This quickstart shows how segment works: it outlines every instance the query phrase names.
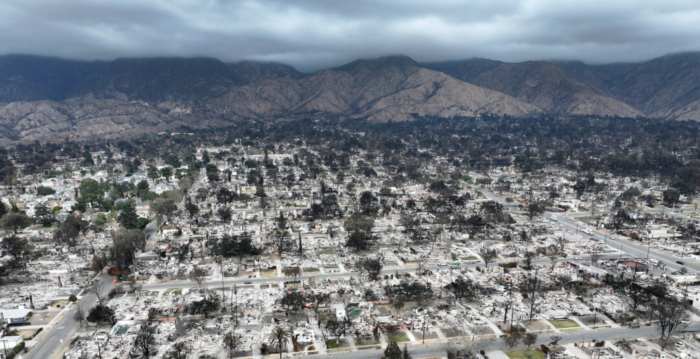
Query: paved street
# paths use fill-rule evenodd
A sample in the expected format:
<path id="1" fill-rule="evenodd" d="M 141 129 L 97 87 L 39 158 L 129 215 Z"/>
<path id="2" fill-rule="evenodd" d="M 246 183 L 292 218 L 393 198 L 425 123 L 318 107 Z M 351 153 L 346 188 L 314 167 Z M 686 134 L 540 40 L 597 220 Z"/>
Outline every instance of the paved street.
<path id="1" fill-rule="evenodd" d="M 581 341 L 589 342 L 593 340 L 605 340 L 610 341 L 624 339 L 632 339 L 646 337 L 658 337 L 658 331 L 656 326 L 643 326 L 637 329 L 619 328 L 600 329 L 587 331 L 577 331 L 561 333 L 556 333 L 562 337 L 559 344 L 569 344 L 583 342 Z M 408 348 L 411 355 L 415 358 L 421 358 L 441 356 L 446 356 L 445 349 L 451 344 L 440 343 L 429 345 L 409 345 Z M 347 359 L 354 359 L 377 358 L 381 357 L 383 351 L 379 350 L 370 350 L 368 351 L 360 351 L 340 354 L 324 355 L 318 355 L 314 357 L 329 357 Z M 475 342 L 475 348 L 480 348 L 488 352 L 502 350 L 510 350 L 501 339 L 492 338 Z M 539 336 L 537 343 L 531 347 L 537 347 L 541 344 L 546 344 L 551 341 L 550 337 L 552 334 L 547 333 Z M 696 331 L 700 330 L 700 323 L 696 322 L 688 326 L 685 331 Z M 466 340 L 460 344 L 467 345 Z"/>
<path id="2" fill-rule="evenodd" d="M 89 313 L 90 309 L 96 305 L 97 298 L 94 293 L 90 292 L 84 294 L 79 302 L 56 324 L 52 328 L 47 328 L 48 332 L 29 352 L 25 357 L 27 359 L 41 359 L 54 358 L 59 352 L 65 343 L 69 342 L 77 330 L 80 324 L 75 318 L 75 314 L 77 311 L 77 306 L 81 307 L 85 314 Z M 101 297 L 106 297 L 109 292 L 113 287 L 113 277 L 104 274 L 101 279 L 102 285 Z M 147 238 L 157 230 L 155 222 L 151 222 L 147 226 L 144 232 Z"/>
<path id="3" fill-rule="evenodd" d="M 75 318 L 78 304 L 86 314 L 96 303 L 97 297 L 91 292 L 84 295 L 74 308 L 71 308 L 68 312 L 60 321 L 51 328 L 47 328 L 48 332 L 41 341 L 40 341 L 23 357 L 26 359 L 39 359 L 54 358 L 59 352 L 65 343 L 69 342 L 80 324 Z M 101 294 L 106 297 L 113 286 L 111 277 L 105 275 L 102 278 L 103 286 Z"/>
<path id="4" fill-rule="evenodd" d="M 232 279 L 225 279 L 223 283 L 226 287 L 234 284 L 241 285 L 247 282 L 254 284 L 289 281 L 294 279 L 287 277 L 281 277 L 249 278 L 243 277 Z M 141 286 L 143 289 L 154 290 L 161 290 L 171 288 L 190 288 L 197 287 L 197 283 L 189 281 L 183 281 L 175 282 L 171 281 L 164 283 L 159 283 Z M 356 272 L 341 272 L 339 273 L 326 273 L 311 275 L 304 275 L 296 277 L 297 280 L 347 278 L 354 277 L 360 277 L 360 274 Z M 388 275 L 398 273 L 412 273 L 418 270 L 417 266 L 409 267 L 395 267 L 382 269 L 381 273 Z M 202 283 L 203 287 L 221 287 L 222 283 L 220 279 Z M 461 262 L 459 268 L 473 268 L 477 266 L 483 266 L 483 262 L 466 264 Z M 531 260 L 533 264 L 552 264 L 548 258 Z M 440 269 L 445 270 L 449 270 L 451 266 L 434 266 L 426 265 L 425 269 L 434 270 Z M 488 266 L 493 266 L 502 263 L 514 262 L 511 260 L 490 262 Z M 617 254 L 600 256 L 601 259 L 608 259 L 617 258 Z M 580 256 L 580 261 L 590 260 L 590 256 Z M 563 260 L 559 259 L 558 263 Z"/>
<path id="5" fill-rule="evenodd" d="M 650 249 L 639 242 L 633 242 L 621 236 L 607 234 L 607 236 L 601 231 L 591 227 L 579 225 L 578 230 L 586 228 L 593 230 L 593 235 L 588 235 L 606 242 L 615 249 L 621 249 L 630 257 L 646 259 L 649 251 L 648 259 L 656 259 L 664 263 L 669 269 L 678 270 L 684 266 L 676 263 L 680 258 L 676 256 L 663 252 L 654 249 Z M 547 211 L 543 216 L 548 219 L 554 218 L 566 229 L 575 234 L 577 227 L 576 222 L 565 217 L 573 217 L 591 215 L 587 212 L 553 213 Z M 478 190 L 488 199 L 493 200 L 503 204 L 507 204 L 505 197 L 483 190 Z M 700 272 L 700 264 L 684 258 L 685 267 L 692 272 Z M 644 210 L 643 213 L 661 213 L 663 210 L 655 209 Z M 678 216 L 669 212 L 671 210 L 666 210 L 666 214 Z"/>

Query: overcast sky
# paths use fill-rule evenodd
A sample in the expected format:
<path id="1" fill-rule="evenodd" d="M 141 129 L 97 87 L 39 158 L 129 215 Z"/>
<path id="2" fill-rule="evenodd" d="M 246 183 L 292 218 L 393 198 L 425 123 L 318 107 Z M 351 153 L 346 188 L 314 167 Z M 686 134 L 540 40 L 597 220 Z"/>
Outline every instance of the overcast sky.
<path id="1" fill-rule="evenodd" d="M 246 59 L 277 61 L 291 64 L 303 71 L 339 65 L 354 59 L 404 53 L 420 62 L 483 57 L 506 61 L 520 61 L 538 59 L 576 59 L 591 63 L 639 61 L 674 52 L 700 50 L 700 0 L 408 0 L 392 1 L 380 0 L 240 1 L 218 0 L 0 0 L 0 54 L 18 53 L 48 55 L 76 59 L 112 59 L 120 57 L 157 56 L 212 56 L 227 62 Z"/>

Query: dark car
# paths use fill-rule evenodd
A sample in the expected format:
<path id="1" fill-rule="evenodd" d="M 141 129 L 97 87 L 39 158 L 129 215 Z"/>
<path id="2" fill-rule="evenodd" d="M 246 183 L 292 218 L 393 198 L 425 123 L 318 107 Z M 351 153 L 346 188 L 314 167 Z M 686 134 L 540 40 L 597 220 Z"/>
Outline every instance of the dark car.
<path id="1" fill-rule="evenodd" d="M 629 328 L 632 329 L 640 328 L 640 324 L 636 323 L 633 323 L 629 325 Z"/>
<path id="2" fill-rule="evenodd" d="M 683 265 L 686 264 L 682 261 L 679 260 L 675 262 L 679 264 L 681 265 Z"/>
<path id="3" fill-rule="evenodd" d="M 245 281 L 244 284 L 252 284 L 252 282 L 250 281 Z"/>

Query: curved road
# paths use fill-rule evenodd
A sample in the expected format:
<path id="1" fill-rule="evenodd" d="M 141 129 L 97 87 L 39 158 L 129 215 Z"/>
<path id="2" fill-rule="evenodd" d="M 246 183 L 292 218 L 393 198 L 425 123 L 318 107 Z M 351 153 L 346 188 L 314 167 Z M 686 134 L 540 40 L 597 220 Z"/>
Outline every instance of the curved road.
<path id="1" fill-rule="evenodd" d="M 71 339 L 81 324 L 74 318 L 79 305 L 86 314 L 96 305 L 97 298 L 94 292 L 88 292 L 78 301 L 74 307 L 70 309 L 60 321 L 49 328 L 44 329 L 48 331 L 45 335 L 24 357 L 26 359 L 47 359 L 54 358 Z M 114 278 L 105 274 L 100 279 L 102 282 L 102 288 L 101 297 L 106 297 L 110 290 L 114 287 L 113 282 Z M 147 239 L 157 230 L 156 222 L 150 222 L 145 228 L 144 233 Z"/>

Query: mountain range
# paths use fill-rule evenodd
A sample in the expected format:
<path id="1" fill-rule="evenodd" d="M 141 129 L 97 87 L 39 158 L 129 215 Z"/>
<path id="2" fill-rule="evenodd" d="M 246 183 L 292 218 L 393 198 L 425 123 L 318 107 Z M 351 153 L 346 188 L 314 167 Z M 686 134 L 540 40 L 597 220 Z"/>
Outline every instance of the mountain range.
<path id="1" fill-rule="evenodd" d="M 288 65 L 250 61 L 227 63 L 211 58 L 140 58 L 109 61 L 79 61 L 24 55 L 0 56 L 0 144 L 18 141 L 77 139 L 126 136 L 187 126 L 195 128 L 225 126 L 240 120 L 280 120 L 310 116 L 327 116 L 364 119 L 375 121 L 406 121 L 418 116 L 454 117 L 488 114 L 524 117 L 551 114 L 559 116 L 582 115 L 630 117 L 640 116 L 681 120 L 700 120 L 700 53 L 679 53 L 665 56 L 641 63 L 594 65 L 573 61 L 536 61 L 509 63 L 479 58 L 435 63 L 419 63 L 405 56 L 392 56 L 354 61 L 340 67 L 304 74 Z"/>

